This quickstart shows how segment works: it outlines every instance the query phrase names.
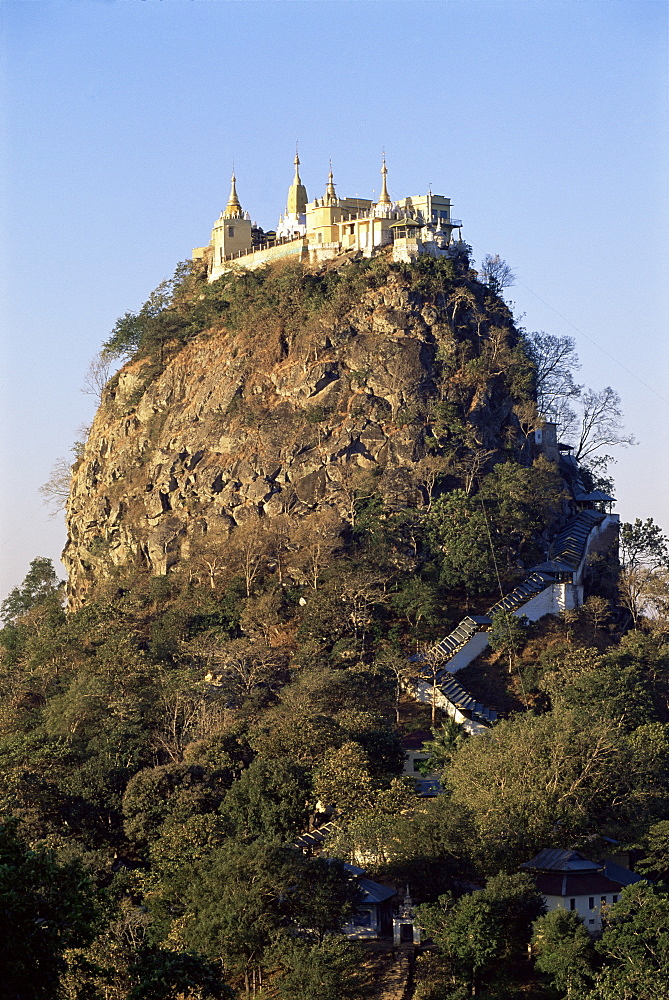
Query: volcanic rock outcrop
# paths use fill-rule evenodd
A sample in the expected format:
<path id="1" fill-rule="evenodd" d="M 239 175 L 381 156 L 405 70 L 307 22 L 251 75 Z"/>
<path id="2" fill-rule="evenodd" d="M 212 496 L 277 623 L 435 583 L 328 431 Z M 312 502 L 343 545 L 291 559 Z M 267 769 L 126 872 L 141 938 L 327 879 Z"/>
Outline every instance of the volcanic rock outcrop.
<path id="1" fill-rule="evenodd" d="M 68 509 L 68 541 L 63 557 L 68 569 L 71 604 L 77 607 L 96 584 L 124 573 L 164 574 L 178 568 L 193 572 L 204 560 L 224 562 L 239 530 L 261 530 L 280 517 L 301 521 L 327 509 L 346 518 L 357 483 L 366 475 L 386 497 L 409 505 L 421 501 L 421 470 L 438 437 L 444 442 L 444 413 L 458 412 L 466 423 L 470 446 L 493 454 L 520 448 L 517 407 L 504 366 L 480 365 L 495 340 L 508 352 L 519 340 L 505 305 L 469 276 L 426 291 L 406 267 L 394 267 L 361 287 L 350 302 L 311 310 L 289 324 L 266 310 L 260 323 L 256 313 L 231 328 L 224 316 L 160 362 L 150 355 L 131 360 L 108 385 L 73 477 Z"/>

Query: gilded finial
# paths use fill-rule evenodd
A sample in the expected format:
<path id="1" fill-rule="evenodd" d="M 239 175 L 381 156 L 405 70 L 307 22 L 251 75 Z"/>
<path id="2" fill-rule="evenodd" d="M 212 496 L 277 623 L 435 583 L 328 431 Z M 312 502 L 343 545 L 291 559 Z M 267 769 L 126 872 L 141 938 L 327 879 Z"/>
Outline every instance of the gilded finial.
<path id="1" fill-rule="evenodd" d="M 333 176 L 332 165 L 332 161 L 330 158 L 329 164 L 330 168 L 328 178 L 328 183 L 326 189 L 326 203 L 331 203 L 336 200 L 336 193 Z"/>
<path id="2" fill-rule="evenodd" d="M 300 215 L 305 212 L 308 199 L 306 189 L 301 180 L 299 173 L 299 168 L 300 162 L 297 141 L 296 143 L 296 150 L 294 159 L 295 173 L 292 184 L 289 189 L 286 210 L 286 214 L 291 216 Z"/>
<path id="3" fill-rule="evenodd" d="M 231 180 L 231 189 L 228 203 L 223 213 L 224 218 L 237 218 L 242 217 L 243 214 L 236 190 L 236 179 L 233 166 L 233 170 Z"/>
<path id="4" fill-rule="evenodd" d="M 385 156 L 385 150 L 382 155 L 382 166 L 381 170 L 382 180 L 382 188 L 378 203 L 384 205 L 390 205 L 391 203 L 387 188 L 387 170 Z"/>

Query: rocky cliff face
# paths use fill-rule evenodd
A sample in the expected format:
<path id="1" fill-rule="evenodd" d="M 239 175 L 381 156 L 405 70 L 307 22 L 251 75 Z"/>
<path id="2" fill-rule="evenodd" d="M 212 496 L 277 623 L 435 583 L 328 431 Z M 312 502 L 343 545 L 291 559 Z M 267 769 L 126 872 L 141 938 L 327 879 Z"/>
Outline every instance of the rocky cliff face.
<path id="1" fill-rule="evenodd" d="M 96 583 L 126 573 L 164 574 L 178 567 L 193 573 L 199 565 L 224 565 L 237 538 L 260 530 L 282 515 L 301 522 L 326 509 L 346 519 L 357 477 L 373 474 L 377 488 L 407 503 L 420 501 L 420 468 L 435 440 L 435 415 L 449 397 L 449 384 L 464 410 L 472 445 L 495 453 L 519 437 L 508 380 L 497 371 L 459 385 L 457 373 L 468 358 L 481 357 L 481 336 L 513 343 L 516 336 L 507 313 L 502 323 L 484 312 L 485 289 L 467 278 L 468 299 L 453 283 L 439 292 L 422 291 L 407 270 L 390 271 L 343 308 L 316 310 L 287 331 L 285 322 L 242 323 L 233 330 L 218 322 L 160 364 L 148 357 L 128 363 L 106 390 L 81 459 L 74 472 L 68 511 L 68 542 L 64 553 L 72 604 L 77 607 Z M 440 357 L 450 359 L 450 377 L 444 382 Z"/>

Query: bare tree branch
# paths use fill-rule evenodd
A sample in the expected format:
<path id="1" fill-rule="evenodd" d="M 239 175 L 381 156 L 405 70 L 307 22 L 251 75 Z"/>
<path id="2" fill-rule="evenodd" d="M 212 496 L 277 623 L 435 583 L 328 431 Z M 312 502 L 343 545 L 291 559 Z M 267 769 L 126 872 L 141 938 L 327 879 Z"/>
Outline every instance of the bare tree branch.
<path id="1" fill-rule="evenodd" d="M 603 448 L 615 445 L 625 447 L 637 443 L 632 435 L 625 434 L 623 430 L 621 402 L 619 395 L 610 386 L 600 390 L 586 389 L 581 398 L 581 412 L 577 443 L 575 447 L 575 458 L 581 462 Z"/>
<path id="2" fill-rule="evenodd" d="M 81 390 L 84 394 L 93 395 L 100 401 L 104 390 L 109 380 L 118 366 L 118 359 L 113 358 L 109 353 L 101 352 L 94 356 L 91 361 L 84 377 L 84 382 Z"/>
<path id="3" fill-rule="evenodd" d="M 546 418 L 558 424 L 558 432 L 563 435 L 569 423 L 576 418 L 570 406 L 570 401 L 578 398 L 583 388 L 574 381 L 573 373 L 581 368 L 576 351 L 574 337 L 557 337 L 542 332 L 530 332 L 525 335 L 526 350 L 536 367 L 535 383 L 536 387 L 538 409 Z"/>
<path id="4" fill-rule="evenodd" d="M 39 488 L 39 492 L 42 496 L 43 501 L 50 509 L 50 517 L 55 517 L 61 510 L 65 509 L 66 503 L 69 496 L 72 472 L 72 463 L 65 458 L 60 458 L 53 464 L 48 480 Z"/>
<path id="5" fill-rule="evenodd" d="M 512 286 L 515 282 L 515 274 L 512 269 L 498 254 L 492 255 L 489 254 L 485 256 L 480 269 L 479 275 L 481 282 L 487 285 L 494 294 L 500 295 L 504 288 Z"/>

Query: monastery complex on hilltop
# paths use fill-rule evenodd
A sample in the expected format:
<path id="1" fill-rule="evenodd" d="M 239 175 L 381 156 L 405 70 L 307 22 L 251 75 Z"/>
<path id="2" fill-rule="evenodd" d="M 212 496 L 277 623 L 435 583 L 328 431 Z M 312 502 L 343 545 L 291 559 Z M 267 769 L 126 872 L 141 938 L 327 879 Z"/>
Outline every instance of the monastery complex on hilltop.
<path id="1" fill-rule="evenodd" d="M 387 169 L 384 157 L 382 168 L 382 188 L 378 202 L 367 199 L 337 197 L 331 169 L 324 196 L 310 202 L 299 174 L 299 157 L 296 153 L 294 179 L 289 189 L 286 207 L 275 232 L 265 232 L 252 224 L 250 215 L 242 209 L 236 190 L 236 179 L 233 172 L 229 203 L 214 224 L 209 245 L 193 250 L 193 260 L 202 260 L 207 264 L 209 282 L 239 265 L 251 269 L 280 259 L 295 258 L 311 263 L 335 257 L 347 250 L 368 257 L 381 247 L 392 247 L 393 259 L 407 262 L 422 254 L 434 256 L 450 255 L 460 241 L 453 241 L 452 232 L 462 226 L 460 220 L 451 218 L 451 199 L 431 193 L 391 201 L 387 188 Z"/>

